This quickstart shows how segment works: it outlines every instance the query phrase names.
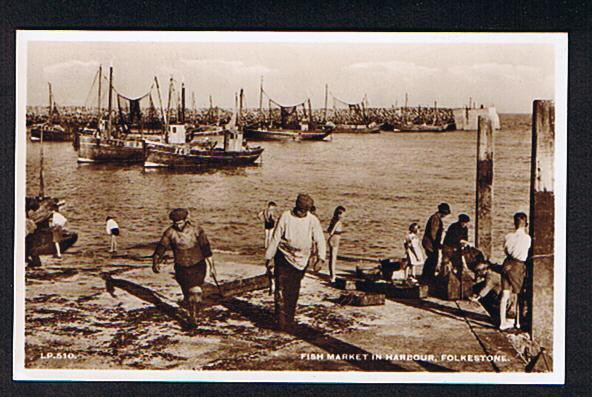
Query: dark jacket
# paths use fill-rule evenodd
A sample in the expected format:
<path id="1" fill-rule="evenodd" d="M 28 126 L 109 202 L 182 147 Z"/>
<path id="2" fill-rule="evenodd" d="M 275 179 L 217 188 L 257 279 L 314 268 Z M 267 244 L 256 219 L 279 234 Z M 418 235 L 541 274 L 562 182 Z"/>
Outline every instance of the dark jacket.
<path id="1" fill-rule="evenodd" d="M 452 223 L 448 228 L 444 241 L 444 246 L 448 246 L 453 248 L 457 250 L 462 246 L 460 244 L 461 240 L 468 241 L 468 227 L 463 227 L 459 221 Z"/>
<path id="2" fill-rule="evenodd" d="M 438 250 L 441 246 L 441 242 L 443 231 L 443 223 L 438 211 L 428 219 L 422 241 L 422 245 L 426 251 L 432 253 Z"/>

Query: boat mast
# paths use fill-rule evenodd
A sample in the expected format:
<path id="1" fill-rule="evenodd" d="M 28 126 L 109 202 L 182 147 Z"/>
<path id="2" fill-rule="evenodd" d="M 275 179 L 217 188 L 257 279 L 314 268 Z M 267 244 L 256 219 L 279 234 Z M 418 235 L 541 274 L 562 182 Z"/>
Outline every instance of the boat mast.
<path id="1" fill-rule="evenodd" d="M 98 88 L 98 108 L 97 106 L 98 112 L 98 127 L 101 117 L 101 101 L 102 87 L 101 82 L 102 84 L 102 67 L 100 64 L 98 75 L 99 73 Z"/>
<path id="2" fill-rule="evenodd" d="M 263 76 L 261 76 L 260 84 L 260 88 L 259 105 L 259 110 L 260 114 L 263 114 Z"/>
<path id="3" fill-rule="evenodd" d="M 182 83 L 181 90 L 181 120 L 180 122 L 184 124 L 185 122 L 185 88 L 184 83 Z"/>
<path id="4" fill-rule="evenodd" d="M 196 112 L 196 108 L 195 93 L 196 92 L 192 91 L 192 109 L 193 123 L 194 121 L 197 113 Z"/>
<path id="5" fill-rule="evenodd" d="M 167 109 L 166 113 L 167 115 L 167 121 L 169 121 L 170 123 L 170 108 L 172 95 L 173 81 L 173 77 L 171 76 L 169 84 L 168 92 Z M 169 137 L 168 122 L 167 123 L 165 134 L 165 143 L 169 143 Z"/>
<path id="6" fill-rule="evenodd" d="M 241 87 L 239 97 L 239 111 L 237 120 L 237 124 L 239 128 L 239 130 L 242 126 L 242 113 L 244 102 L 244 91 Z"/>
<path id="7" fill-rule="evenodd" d="M 437 105 L 437 101 L 434 101 L 434 119 L 433 123 L 434 125 L 437 124 L 438 120 L 438 116 L 437 112 L 438 110 Z"/>
<path id="8" fill-rule="evenodd" d="M 44 133 L 45 127 L 42 126 L 40 130 L 40 170 L 39 193 L 39 197 L 42 198 L 44 197 L 44 141 Z M 50 102 L 51 105 L 51 84 L 49 84 Z"/>
<path id="9" fill-rule="evenodd" d="M 108 138 L 111 138 L 112 134 L 112 105 L 113 77 L 113 67 L 111 64 L 110 68 L 109 77 L 109 87 L 108 108 L 108 125 L 107 132 Z"/>
<path id="10" fill-rule="evenodd" d="M 48 123 L 51 123 L 52 121 L 53 109 L 53 100 L 51 83 L 49 82 L 48 81 L 49 93 L 49 100 L 48 119 Z"/>
<path id="11" fill-rule="evenodd" d="M 328 109 L 327 111 L 328 103 L 328 84 L 325 84 L 325 88 L 324 107 L 324 120 L 326 123 L 327 119 L 327 115 Z"/>
<path id="12" fill-rule="evenodd" d="M 311 123 L 313 122 L 313 118 L 311 102 L 310 98 L 308 98 L 309 117 L 309 123 Z"/>
<path id="13" fill-rule="evenodd" d="M 156 76 L 154 78 L 156 84 L 159 101 L 161 110 L 161 114 L 163 119 L 165 131 L 166 131 L 167 121 L 167 119 L 164 110 L 163 105 L 160 88 L 158 80 Z"/>
<path id="14" fill-rule="evenodd" d="M 408 123 L 408 94 L 406 91 L 405 96 L 404 114 L 404 119 L 405 123 Z"/>

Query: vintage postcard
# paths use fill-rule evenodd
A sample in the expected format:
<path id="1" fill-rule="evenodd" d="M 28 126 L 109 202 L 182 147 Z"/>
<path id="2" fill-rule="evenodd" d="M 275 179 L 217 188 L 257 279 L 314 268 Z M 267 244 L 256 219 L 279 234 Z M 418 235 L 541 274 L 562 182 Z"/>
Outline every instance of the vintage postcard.
<path id="1" fill-rule="evenodd" d="M 14 376 L 16 380 L 286 382 L 564 383 L 565 232 L 567 133 L 567 34 L 270 32 L 21 31 L 17 32 L 16 210 L 14 276 Z"/>

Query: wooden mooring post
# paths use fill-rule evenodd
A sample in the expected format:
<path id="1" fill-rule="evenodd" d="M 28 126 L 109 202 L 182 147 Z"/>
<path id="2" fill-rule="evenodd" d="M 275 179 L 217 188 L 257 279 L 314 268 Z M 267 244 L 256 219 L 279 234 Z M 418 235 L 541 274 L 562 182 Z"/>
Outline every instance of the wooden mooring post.
<path id="1" fill-rule="evenodd" d="M 554 284 L 554 152 L 555 127 L 554 123 L 555 115 L 554 102 L 549 100 L 535 100 L 533 104 L 532 129 L 531 185 L 530 192 L 530 234 L 532 238 L 531 255 L 528 265 L 529 308 L 528 319 L 531 337 L 541 346 L 545 348 L 547 354 L 552 355 L 553 342 Z"/>
<path id="2" fill-rule="evenodd" d="M 477 166 L 476 191 L 475 245 L 484 252 L 487 258 L 491 257 L 492 253 L 492 217 L 493 195 L 493 169 L 494 147 L 494 132 L 492 123 L 489 117 L 480 116 L 478 120 Z"/>

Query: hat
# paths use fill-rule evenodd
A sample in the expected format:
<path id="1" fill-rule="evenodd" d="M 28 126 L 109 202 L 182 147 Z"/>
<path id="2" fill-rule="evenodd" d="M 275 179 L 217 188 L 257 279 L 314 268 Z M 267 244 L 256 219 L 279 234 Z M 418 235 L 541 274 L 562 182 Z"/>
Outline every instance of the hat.
<path id="1" fill-rule="evenodd" d="M 173 222 L 177 222 L 186 219 L 188 215 L 188 210 L 183 208 L 177 208 L 173 210 L 169 213 L 169 217 Z"/>
<path id="2" fill-rule="evenodd" d="M 442 213 L 447 215 L 451 213 L 450 206 L 446 203 L 442 203 L 438 205 L 438 212 Z"/>
<path id="3" fill-rule="evenodd" d="M 314 200 L 307 194 L 299 194 L 296 200 L 296 208 L 303 211 L 310 211 L 314 205 Z"/>
<path id="4" fill-rule="evenodd" d="M 458 219 L 461 222 L 470 222 L 470 217 L 466 214 L 459 214 Z"/>

